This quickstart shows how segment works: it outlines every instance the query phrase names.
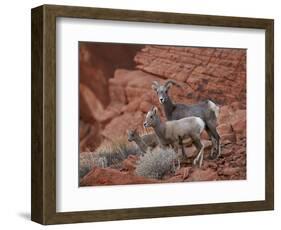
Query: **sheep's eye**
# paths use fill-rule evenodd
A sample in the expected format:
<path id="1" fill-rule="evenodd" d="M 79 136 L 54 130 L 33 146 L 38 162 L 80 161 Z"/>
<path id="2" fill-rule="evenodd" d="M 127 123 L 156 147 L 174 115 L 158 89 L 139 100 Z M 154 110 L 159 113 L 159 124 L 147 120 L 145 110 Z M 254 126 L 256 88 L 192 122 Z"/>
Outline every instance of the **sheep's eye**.
<path id="1" fill-rule="evenodd" d="M 151 114 L 150 118 L 152 119 L 153 117 Z"/>

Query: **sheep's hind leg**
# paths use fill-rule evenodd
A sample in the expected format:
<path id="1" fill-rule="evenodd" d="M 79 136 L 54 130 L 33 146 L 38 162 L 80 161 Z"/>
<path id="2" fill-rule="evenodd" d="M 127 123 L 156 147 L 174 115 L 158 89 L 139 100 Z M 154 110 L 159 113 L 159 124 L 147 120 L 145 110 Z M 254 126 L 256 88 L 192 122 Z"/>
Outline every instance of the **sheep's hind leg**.
<path id="1" fill-rule="evenodd" d="M 217 159 L 220 156 L 221 152 L 220 137 L 217 131 L 215 126 L 211 123 L 213 122 L 208 122 L 207 124 L 208 128 L 207 128 L 210 132 L 212 136 L 215 140 L 216 144 L 216 154 L 213 158 Z"/>
<path id="2" fill-rule="evenodd" d="M 200 151 L 200 156 L 199 167 L 201 168 L 203 162 L 204 154 L 204 145 Z"/>
<path id="3" fill-rule="evenodd" d="M 210 156 L 213 160 L 214 159 L 214 155 L 216 148 L 216 140 L 213 136 L 211 131 L 206 126 L 206 131 L 211 140 L 212 144 L 212 146 Z"/>
<path id="4" fill-rule="evenodd" d="M 199 161 L 199 168 L 201 168 L 203 161 L 204 149 L 203 145 L 195 159 L 194 160 L 193 164 L 196 165 Z"/>
<path id="5" fill-rule="evenodd" d="M 198 162 L 199 160 L 199 167 L 203 166 L 202 165 L 203 159 L 203 151 L 204 147 L 199 137 L 195 137 L 194 138 L 193 137 L 194 143 L 197 149 L 197 153 L 198 152 L 196 157 L 193 162 L 193 165 L 196 165 Z"/>

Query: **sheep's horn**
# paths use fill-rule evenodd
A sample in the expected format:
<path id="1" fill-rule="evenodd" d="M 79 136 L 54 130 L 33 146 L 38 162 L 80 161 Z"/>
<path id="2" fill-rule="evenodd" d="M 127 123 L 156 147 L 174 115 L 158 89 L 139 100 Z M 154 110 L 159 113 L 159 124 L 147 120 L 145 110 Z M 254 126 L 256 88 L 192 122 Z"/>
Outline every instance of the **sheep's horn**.
<path id="1" fill-rule="evenodd" d="M 158 81 L 153 81 L 152 84 L 154 86 L 159 87 L 160 85 Z"/>
<path id="2" fill-rule="evenodd" d="M 174 85 L 178 87 L 182 88 L 182 85 L 181 85 L 175 81 L 173 80 L 169 80 L 165 82 L 164 86 L 166 87 L 170 84 Z"/>

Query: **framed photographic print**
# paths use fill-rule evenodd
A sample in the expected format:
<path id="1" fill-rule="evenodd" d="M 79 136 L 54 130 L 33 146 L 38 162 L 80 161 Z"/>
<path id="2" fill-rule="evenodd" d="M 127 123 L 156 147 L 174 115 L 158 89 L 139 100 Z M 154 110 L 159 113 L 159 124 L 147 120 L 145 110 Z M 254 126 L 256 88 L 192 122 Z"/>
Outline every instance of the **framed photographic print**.
<path id="1" fill-rule="evenodd" d="M 52 224 L 177 216 L 267 210 L 274 209 L 274 84 L 273 80 L 274 50 L 274 20 L 265 19 L 121 10 L 67 6 L 43 5 L 32 10 L 32 211 L 31 219 L 42 224 Z"/>

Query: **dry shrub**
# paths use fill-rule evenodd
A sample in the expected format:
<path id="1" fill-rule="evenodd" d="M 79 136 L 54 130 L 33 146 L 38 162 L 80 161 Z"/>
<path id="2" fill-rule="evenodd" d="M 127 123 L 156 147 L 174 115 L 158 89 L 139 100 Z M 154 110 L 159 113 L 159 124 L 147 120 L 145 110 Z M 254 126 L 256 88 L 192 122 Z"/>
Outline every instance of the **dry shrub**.
<path id="1" fill-rule="evenodd" d="M 150 178 L 159 179 L 163 178 L 163 176 L 169 173 L 174 173 L 175 171 L 175 162 L 177 158 L 174 150 L 170 148 L 166 149 L 163 149 L 158 147 L 141 157 L 136 168 L 136 173 L 137 175 L 146 177 Z"/>

